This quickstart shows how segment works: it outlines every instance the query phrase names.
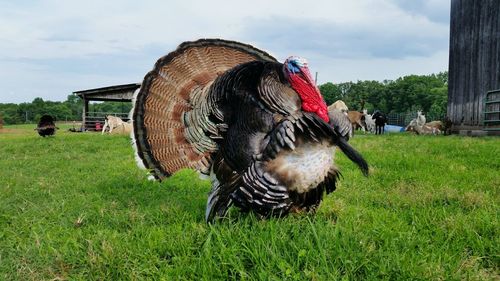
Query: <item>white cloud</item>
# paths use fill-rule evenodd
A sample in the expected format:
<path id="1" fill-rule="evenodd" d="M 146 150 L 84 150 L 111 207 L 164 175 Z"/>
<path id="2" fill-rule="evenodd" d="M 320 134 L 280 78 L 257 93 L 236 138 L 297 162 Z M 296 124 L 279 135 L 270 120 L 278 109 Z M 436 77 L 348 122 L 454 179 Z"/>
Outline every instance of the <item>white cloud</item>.
<path id="1" fill-rule="evenodd" d="M 59 1 L 53 0 L 28 2 L 18 1 L 4 2 L 0 1 L 0 80 L 6 90 L 0 94 L 0 102 L 16 102 L 29 101 L 38 96 L 52 100 L 64 100 L 69 93 L 75 90 L 121 83 L 138 82 L 153 65 L 157 58 L 172 50 L 183 41 L 201 38 L 216 37 L 237 40 L 256 45 L 283 59 L 292 53 L 306 57 L 310 60 L 312 68 L 320 72 L 320 81 L 327 82 L 338 78 L 342 81 L 364 79 L 394 79 L 401 75 L 413 73 L 428 73 L 446 70 L 447 64 L 449 1 L 425 0 L 416 2 L 403 0 L 360 0 L 356 1 L 324 0 L 310 2 L 298 1 L 266 1 L 262 0 L 246 1 L 99 1 L 95 0 L 79 1 Z"/>

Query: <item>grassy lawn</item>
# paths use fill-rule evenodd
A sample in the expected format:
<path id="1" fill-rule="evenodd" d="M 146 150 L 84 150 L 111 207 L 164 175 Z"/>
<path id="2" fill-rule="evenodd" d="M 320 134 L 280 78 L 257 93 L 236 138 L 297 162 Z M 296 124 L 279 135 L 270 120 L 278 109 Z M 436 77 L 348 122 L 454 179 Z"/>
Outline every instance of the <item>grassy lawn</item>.
<path id="1" fill-rule="evenodd" d="M 185 170 L 161 183 L 146 180 L 146 172 L 136 168 L 129 137 L 89 133 L 70 133 L 60 129 L 55 137 L 41 138 L 32 130 L 36 125 L 7 126 L 0 133 L 0 280 L 225 280 L 229 279 L 258 280 L 355 280 L 378 279 L 403 280 L 500 280 L 500 138 L 431 137 L 400 134 L 382 136 L 358 135 L 350 142 L 368 159 L 372 173 L 367 179 L 339 152 L 338 161 L 344 176 L 337 190 L 326 198 L 316 215 L 295 215 L 282 219 L 260 220 L 233 210 L 230 219 L 211 226 L 204 224 L 204 210 L 210 182 L 200 180 L 193 171 Z"/>

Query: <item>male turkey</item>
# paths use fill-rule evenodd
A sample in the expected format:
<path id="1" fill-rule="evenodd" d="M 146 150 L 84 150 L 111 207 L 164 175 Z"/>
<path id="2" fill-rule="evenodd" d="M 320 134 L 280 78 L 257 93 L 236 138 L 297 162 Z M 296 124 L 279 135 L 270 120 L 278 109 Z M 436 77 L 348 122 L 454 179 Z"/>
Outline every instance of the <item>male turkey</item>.
<path id="1" fill-rule="evenodd" d="M 43 137 L 53 135 L 55 134 L 57 128 L 54 123 L 53 117 L 49 115 L 42 115 L 40 119 L 36 129 L 35 129 L 38 133 L 39 135 Z"/>
<path id="2" fill-rule="evenodd" d="M 185 42 L 174 51 L 158 60 L 153 70 L 146 75 L 136 98 L 133 113 L 134 135 L 137 153 L 141 161 L 154 177 L 161 180 L 182 168 L 193 168 L 204 174 L 211 176 L 212 186 L 206 209 L 206 220 L 210 222 L 216 217 L 223 217 L 232 204 L 244 210 L 252 210 L 263 216 L 282 216 L 292 211 L 313 210 L 318 206 L 324 194 L 334 191 L 339 172 L 333 164 L 335 147 L 339 148 L 367 174 L 368 170 L 367 162 L 345 141 L 350 125 L 344 114 L 328 113 L 326 105 L 308 70 L 306 60 L 296 57 L 290 57 L 282 64 L 265 52 L 246 44 L 218 39 L 203 39 L 193 42 Z"/>

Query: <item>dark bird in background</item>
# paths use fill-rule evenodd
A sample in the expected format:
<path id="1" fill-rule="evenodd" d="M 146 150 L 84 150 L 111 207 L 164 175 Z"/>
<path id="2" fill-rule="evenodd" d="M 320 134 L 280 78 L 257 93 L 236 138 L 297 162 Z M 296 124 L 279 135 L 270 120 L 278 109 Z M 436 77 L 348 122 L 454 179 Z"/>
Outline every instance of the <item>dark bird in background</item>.
<path id="1" fill-rule="evenodd" d="M 38 123 L 36 130 L 40 136 L 44 137 L 53 135 L 55 134 L 57 129 L 58 129 L 55 125 L 53 117 L 49 115 L 43 115 Z"/>
<path id="2" fill-rule="evenodd" d="M 328 113 L 327 107 L 309 71 L 307 61 L 298 57 L 290 57 L 283 63 L 279 63 L 270 55 L 249 45 L 236 42 L 217 39 L 204 39 L 193 42 L 184 42 L 173 52 L 158 60 L 153 70 L 146 75 L 136 99 L 133 113 L 134 135 L 139 162 L 149 169 L 154 177 L 161 180 L 182 168 L 193 168 L 206 175 L 210 175 L 212 186 L 206 209 L 206 220 L 210 222 L 215 218 L 225 216 L 228 209 L 233 204 L 243 210 L 255 212 L 264 217 L 285 215 L 291 212 L 315 210 L 325 194 L 335 190 L 339 172 L 333 163 L 336 146 L 367 175 L 369 167 L 361 155 L 347 143 L 346 137 L 350 130 L 350 123 L 345 114 Z"/>

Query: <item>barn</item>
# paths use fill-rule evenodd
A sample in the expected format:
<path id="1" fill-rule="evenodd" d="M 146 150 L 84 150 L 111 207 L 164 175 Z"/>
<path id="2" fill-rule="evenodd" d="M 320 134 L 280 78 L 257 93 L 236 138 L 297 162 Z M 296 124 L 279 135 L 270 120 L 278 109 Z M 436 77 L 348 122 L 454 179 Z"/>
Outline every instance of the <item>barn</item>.
<path id="1" fill-rule="evenodd" d="M 96 130 L 96 124 L 99 123 L 103 125 L 107 115 L 114 115 L 128 121 L 128 112 L 89 112 L 89 102 L 94 101 L 104 101 L 127 102 L 131 102 L 133 98 L 135 91 L 140 88 L 141 84 L 138 83 L 118 85 L 98 88 L 72 92 L 83 100 L 82 121 L 82 126 L 84 130 L 89 130 L 91 131 Z"/>
<path id="2" fill-rule="evenodd" d="M 449 73 L 449 81 L 447 113 L 453 123 L 452 131 L 464 134 L 500 134 L 500 4 L 498 0 L 451 0 L 450 34 Z"/>

